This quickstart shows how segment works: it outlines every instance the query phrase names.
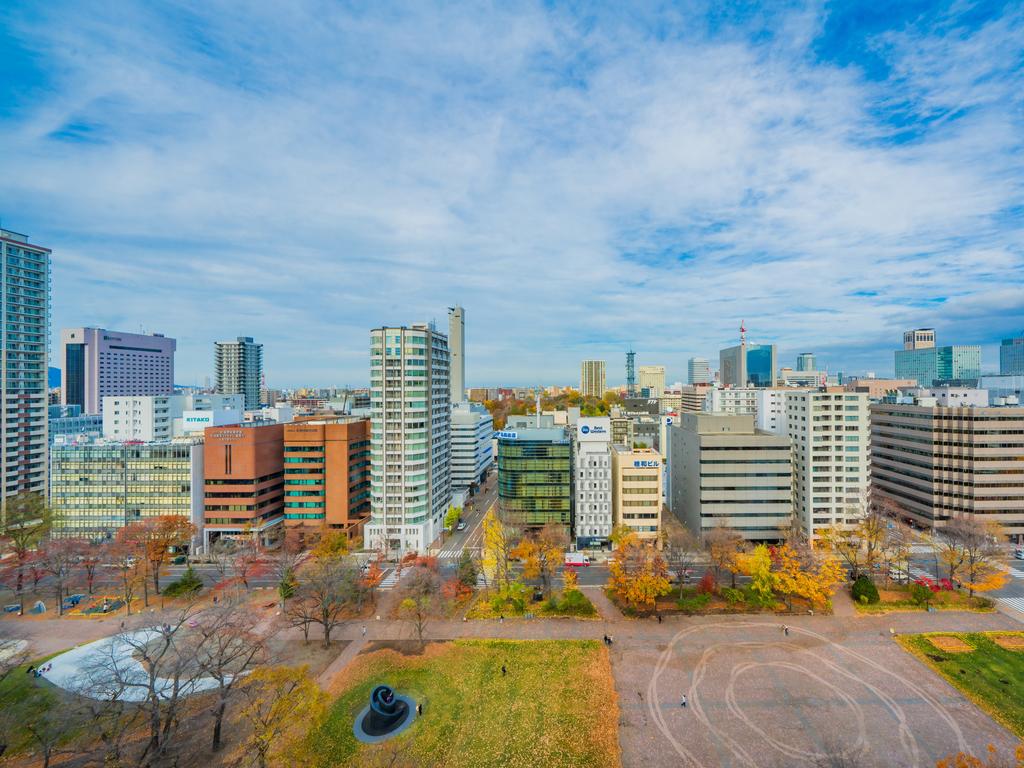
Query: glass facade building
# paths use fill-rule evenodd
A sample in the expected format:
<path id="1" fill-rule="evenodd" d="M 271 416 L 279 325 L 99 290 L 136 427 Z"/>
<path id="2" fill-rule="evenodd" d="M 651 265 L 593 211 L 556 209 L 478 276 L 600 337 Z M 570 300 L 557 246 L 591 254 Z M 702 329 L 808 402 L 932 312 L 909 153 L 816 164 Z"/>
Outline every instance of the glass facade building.
<path id="1" fill-rule="evenodd" d="M 776 350 L 775 345 L 764 345 L 748 344 L 746 358 L 747 376 L 749 383 L 756 387 L 767 387 L 774 386 L 776 381 L 775 374 L 775 364 Z"/>
<path id="2" fill-rule="evenodd" d="M 977 379 L 980 375 L 981 347 L 972 345 L 957 345 L 951 346 L 896 350 L 895 355 L 895 378 L 900 379 L 914 379 L 922 386 L 931 386 L 934 382 L 954 380 Z"/>
<path id="3" fill-rule="evenodd" d="M 147 444 L 118 443 L 52 447 L 51 455 L 50 497 L 55 516 L 54 532 L 55 536 L 111 539 L 123 526 L 161 515 L 182 515 L 200 527 L 202 523 L 203 444 L 198 440 L 171 443 Z"/>
<path id="4" fill-rule="evenodd" d="M 1024 375 L 1024 337 L 1003 339 L 1000 346 L 1000 375 Z"/>
<path id="5" fill-rule="evenodd" d="M 499 508 L 505 520 L 510 524 L 528 527 L 539 527 L 549 523 L 554 523 L 568 527 L 572 527 L 573 497 L 572 452 L 571 441 L 563 429 L 529 428 L 498 433 L 498 490 Z"/>

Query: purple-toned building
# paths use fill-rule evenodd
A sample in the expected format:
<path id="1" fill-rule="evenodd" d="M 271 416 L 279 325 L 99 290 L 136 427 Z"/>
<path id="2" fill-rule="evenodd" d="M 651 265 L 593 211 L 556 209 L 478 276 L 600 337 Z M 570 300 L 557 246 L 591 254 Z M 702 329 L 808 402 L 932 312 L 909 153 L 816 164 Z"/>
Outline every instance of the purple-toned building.
<path id="1" fill-rule="evenodd" d="M 79 404 L 85 414 L 101 414 L 103 396 L 116 396 L 171 395 L 174 388 L 174 354 L 177 341 L 159 334 L 145 335 L 94 328 L 71 328 L 62 330 L 60 359 L 62 367 L 62 381 L 61 402 L 65 405 Z"/>

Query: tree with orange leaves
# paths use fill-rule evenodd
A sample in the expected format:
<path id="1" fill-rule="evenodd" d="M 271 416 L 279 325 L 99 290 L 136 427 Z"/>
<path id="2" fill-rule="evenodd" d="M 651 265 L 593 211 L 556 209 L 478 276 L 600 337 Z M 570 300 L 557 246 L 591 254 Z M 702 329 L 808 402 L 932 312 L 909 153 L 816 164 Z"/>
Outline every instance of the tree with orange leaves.
<path id="1" fill-rule="evenodd" d="M 188 546 L 196 531 L 195 526 L 185 517 L 178 515 L 162 515 L 146 519 L 129 525 L 119 531 L 119 538 L 122 545 L 136 550 L 136 556 L 144 560 L 156 594 L 160 594 L 160 573 L 167 564 L 171 556 L 171 549 Z"/>
<path id="2" fill-rule="evenodd" d="M 668 593 L 671 589 L 666 562 L 655 549 L 645 545 L 631 532 L 620 540 L 609 567 L 609 576 L 608 587 L 619 600 L 636 610 L 646 612 L 654 609 L 657 598 Z"/>
<path id="3" fill-rule="evenodd" d="M 544 526 L 536 536 L 526 536 L 511 550 L 510 557 L 523 561 L 523 578 L 530 579 L 541 578 L 545 596 L 550 596 L 553 579 L 564 560 L 567 541 L 564 531 L 560 526 L 549 524 Z"/>

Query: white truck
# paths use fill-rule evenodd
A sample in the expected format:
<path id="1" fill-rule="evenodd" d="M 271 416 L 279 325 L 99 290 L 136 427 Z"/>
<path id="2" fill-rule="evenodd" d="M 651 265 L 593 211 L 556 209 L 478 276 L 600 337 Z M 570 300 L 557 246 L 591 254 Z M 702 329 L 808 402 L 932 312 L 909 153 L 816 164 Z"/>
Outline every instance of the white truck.
<path id="1" fill-rule="evenodd" d="M 590 564 L 589 557 L 581 553 L 571 552 L 565 553 L 565 566 L 572 567 L 588 567 Z"/>

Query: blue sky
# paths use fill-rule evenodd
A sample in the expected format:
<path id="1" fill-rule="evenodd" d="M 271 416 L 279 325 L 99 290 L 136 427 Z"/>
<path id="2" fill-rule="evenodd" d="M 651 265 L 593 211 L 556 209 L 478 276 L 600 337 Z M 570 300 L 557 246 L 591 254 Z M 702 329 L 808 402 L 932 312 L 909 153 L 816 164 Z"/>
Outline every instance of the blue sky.
<path id="1" fill-rule="evenodd" d="M 639 364 L 665 364 L 670 381 L 684 378 L 686 359 L 735 343 L 742 318 L 753 341 L 778 343 L 783 364 L 810 349 L 833 370 L 889 372 L 904 328 L 934 325 L 941 343 L 982 343 L 985 367 L 997 367 L 997 339 L 1024 331 L 1024 10 L 1019 3 L 865 3 L 505 4 L 198 2 L 41 3 L 12 1 L 0 5 L 0 215 L 3 225 L 54 249 L 54 331 L 71 324 L 163 332 L 178 338 L 178 382 L 199 383 L 211 373 L 213 340 L 251 334 L 264 343 L 268 382 L 275 386 L 361 384 L 368 378 L 368 328 L 433 319 L 446 326 L 446 307 L 460 301 L 467 309 L 467 377 L 470 384 L 573 382 L 583 358 L 608 359 L 611 382 L 623 380 L 624 351 L 632 344 Z"/>

